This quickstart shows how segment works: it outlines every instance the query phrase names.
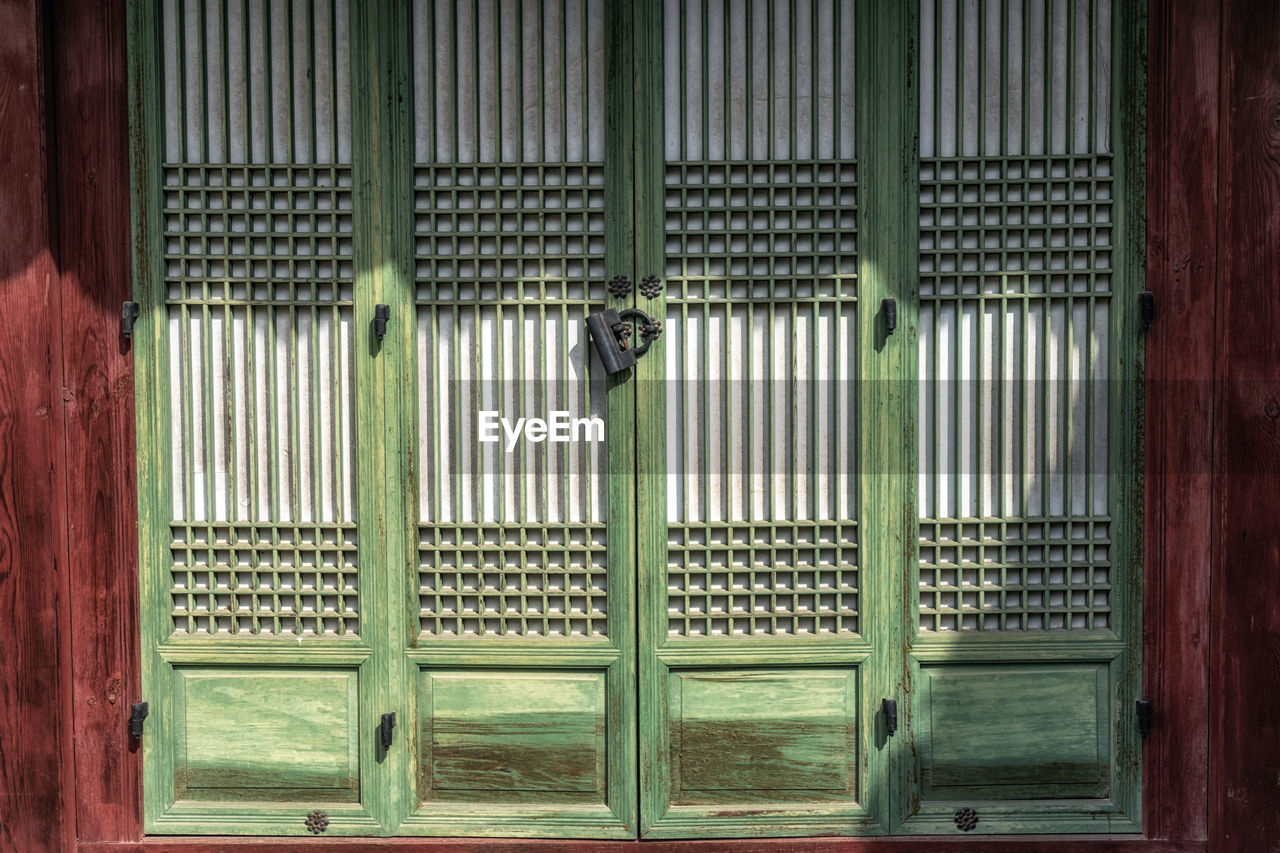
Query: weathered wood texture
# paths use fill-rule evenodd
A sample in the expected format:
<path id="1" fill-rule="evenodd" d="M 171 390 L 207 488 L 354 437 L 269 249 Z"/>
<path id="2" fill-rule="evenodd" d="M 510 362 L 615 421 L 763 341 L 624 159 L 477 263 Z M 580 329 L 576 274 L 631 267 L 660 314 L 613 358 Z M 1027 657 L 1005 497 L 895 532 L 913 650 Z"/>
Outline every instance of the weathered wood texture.
<path id="1" fill-rule="evenodd" d="M 1155 293 L 1158 319 L 1146 336 L 1144 691 L 1156 710 L 1153 729 L 1144 746 L 1145 829 L 1152 838 L 1205 839 L 1207 830 L 1209 594 L 1214 302 L 1217 249 L 1215 229 L 1204 226 L 1217 216 L 1218 57 L 1220 0 L 1152 0 L 1149 17 L 1148 210 L 1147 288 Z"/>
<path id="2" fill-rule="evenodd" d="M 1280 605 L 1277 600 L 1280 415 L 1279 345 L 1273 330 L 1280 313 L 1280 220 L 1275 213 L 1280 184 L 1280 8 L 1269 2 L 1151 0 L 1148 282 L 1160 302 L 1147 353 L 1147 694 L 1157 701 L 1155 728 L 1146 746 L 1145 803 L 1150 836 L 1212 840 L 1213 850 L 1274 851 L 1280 832 L 1276 768 L 1280 763 Z M 124 738 L 124 712 L 136 682 L 134 590 L 136 535 L 130 359 L 111 330 L 128 285 L 122 0 L 96 4 L 56 0 L 47 23 L 57 30 L 43 40 L 37 3 L 0 2 L 0 378 L 0 734 L 0 850 L 67 850 L 72 810 L 84 841 L 139 837 L 135 763 Z M 1021 851 L 1026 840 L 853 840 L 698 842 L 678 849 L 767 850 Z M 306 848 L 319 851 L 562 850 L 563 842 L 316 841 Z M 297 850 L 298 842 L 155 840 L 142 843 L 82 843 L 78 849 L 103 853 L 215 850 L 232 853 Z M 1044 851 L 1201 851 L 1204 843 L 1037 839 Z M 41 56 L 54 109 L 49 113 L 58 183 L 48 181 L 41 96 Z M 586 842 L 578 849 L 598 851 L 675 850 L 678 845 Z M 76 786 L 71 788 L 69 683 L 75 683 Z M 1214 566 L 1212 627 L 1206 613 L 1209 562 Z M 48 232 L 51 220 L 61 234 L 56 268 Z M 67 604 L 66 572 L 76 581 L 76 600 Z M 50 219 L 49 191 L 57 194 L 56 216 Z M 73 656 L 65 628 L 75 625 Z"/>
<path id="3" fill-rule="evenodd" d="M 128 707 L 137 697 L 136 629 L 137 547 L 132 356 L 119 331 L 120 304 L 130 298 L 126 56 L 123 0 L 89 3 L 60 0 L 49 5 L 58 32 L 48 41 L 49 116 L 52 160 L 57 174 L 56 218 L 61 299 L 62 361 L 65 378 L 68 572 L 75 595 L 71 598 L 74 759 L 77 788 L 74 815 L 80 840 L 120 840 L 138 837 L 137 760 L 127 732 Z"/>
<path id="4" fill-rule="evenodd" d="M 60 473 L 56 459 L 62 450 L 61 369 L 57 335 L 58 280 L 51 247 L 41 65 L 42 19 L 37 3 L 0 1 L 0 615 L 0 851 L 42 851 L 60 848 L 64 840 L 64 810 L 70 799 L 66 701 L 64 693 L 67 589 L 62 554 Z"/>
<path id="5" fill-rule="evenodd" d="M 302 849 L 309 853 L 745 853 L 875 853 L 880 850 L 895 853 L 1027 853 L 1028 849 L 1040 853 L 1205 853 L 1205 842 L 1167 842 L 1087 838 L 1043 837 L 1029 847 L 1026 839 L 919 839 L 847 839 L 827 838 L 634 842 L 586 841 L 536 841 L 431 839 L 365 840 L 361 839 L 288 841 L 251 841 L 224 839 L 197 841 L 157 839 L 137 844 L 80 845 L 80 853 L 294 853 Z"/>
<path id="6" fill-rule="evenodd" d="M 1280 7 L 1273 0 L 1227 0 L 1224 5 L 1219 178 L 1221 212 L 1218 218 L 1217 381 L 1214 462 L 1214 536 L 1211 639 L 1210 836 L 1215 851 L 1280 851 L 1280 614 L 1280 372 L 1280 114 Z"/>

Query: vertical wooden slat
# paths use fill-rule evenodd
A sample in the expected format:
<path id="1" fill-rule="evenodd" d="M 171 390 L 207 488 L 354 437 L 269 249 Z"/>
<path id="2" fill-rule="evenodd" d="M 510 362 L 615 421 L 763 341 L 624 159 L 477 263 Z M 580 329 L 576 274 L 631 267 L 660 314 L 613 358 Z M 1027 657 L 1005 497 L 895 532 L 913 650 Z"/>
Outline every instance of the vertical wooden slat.
<path id="1" fill-rule="evenodd" d="M 52 17 L 57 29 L 51 36 L 52 124 L 58 179 L 57 218 L 61 283 L 62 362 L 70 398 L 65 407 L 67 488 L 68 566 L 72 588 L 81 591 L 70 600 L 76 787 L 76 830 L 81 841 L 127 840 L 139 834 L 138 761 L 125 727 L 130 702 L 137 701 L 137 505 L 132 352 L 118 334 L 120 303 L 130 298 L 129 240 L 121 224 L 129 218 L 124 1 L 93 3 L 57 2 Z"/>
<path id="2" fill-rule="evenodd" d="M 1280 499 L 1280 359 L 1280 293 L 1275 274 L 1280 265 L 1280 57 L 1280 8 L 1273 3 L 1226 0 L 1223 7 L 1218 179 L 1219 195 L 1216 327 L 1213 538 L 1211 598 L 1210 789 L 1209 828 L 1214 847 L 1222 852 L 1274 849 L 1280 834 L 1280 776 L 1280 716 L 1275 699 L 1280 692 L 1280 526 L 1275 522 Z"/>
<path id="3" fill-rule="evenodd" d="M 1218 200 L 1217 162 L 1220 2 L 1207 0 L 1189 3 L 1155 0 L 1150 5 L 1148 131 L 1148 224 L 1147 287 L 1156 295 L 1159 318 L 1146 335 L 1145 661 L 1144 688 L 1156 711 L 1152 732 L 1145 744 L 1144 801 L 1148 836 L 1163 839 L 1204 839 L 1207 833 L 1209 640 L 1208 609 L 1211 548 L 1212 383 L 1214 366 L 1214 308 L 1218 244 L 1215 229 L 1203 225 L 1216 220 Z"/>
<path id="4" fill-rule="evenodd" d="M 65 412 L 76 404 L 62 385 L 57 318 L 59 291 L 51 238 L 45 148 L 45 106 L 41 59 L 44 17 L 35 3 L 0 3 L 0 313 L 6 320 L 0 327 L 0 605 L 5 615 L 0 637 L 0 850 L 49 851 L 64 844 L 72 828 L 68 809 L 75 796 L 70 782 L 67 588 L 63 535 L 65 471 L 60 464 Z"/>

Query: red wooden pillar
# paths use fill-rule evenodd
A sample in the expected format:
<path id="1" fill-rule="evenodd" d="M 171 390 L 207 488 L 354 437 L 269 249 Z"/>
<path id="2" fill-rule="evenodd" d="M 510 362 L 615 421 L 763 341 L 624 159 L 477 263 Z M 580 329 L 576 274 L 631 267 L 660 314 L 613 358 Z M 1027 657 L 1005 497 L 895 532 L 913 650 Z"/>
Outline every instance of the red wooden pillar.
<path id="1" fill-rule="evenodd" d="M 1223 47 L 1219 186 L 1222 190 L 1219 229 L 1215 448 L 1214 550 L 1212 596 L 1210 831 L 1212 850 L 1269 853 L 1280 850 L 1280 5 L 1271 0 L 1225 0 L 1222 19 Z"/>
<path id="2" fill-rule="evenodd" d="M 1155 294 L 1157 319 L 1146 335 L 1146 466 L 1144 612 L 1144 689 L 1154 708 L 1154 726 L 1144 746 L 1145 827 L 1149 838 L 1190 840 L 1207 838 L 1209 594 L 1215 282 L 1218 238 L 1212 224 L 1217 218 L 1218 101 L 1221 0 L 1152 0 L 1149 13 L 1147 287 Z"/>
<path id="3" fill-rule="evenodd" d="M 45 70 L 49 88 L 51 160 L 56 166 L 56 223 L 60 247 L 62 358 L 66 391 L 67 542 L 71 597 L 74 762 L 78 793 L 71 812 L 80 841 L 125 840 L 140 837 L 138 753 L 127 732 L 128 709 L 139 698 L 137 679 L 137 495 L 132 352 L 118 330 L 122 302 L 131 298 L 127 58 L 124 0 L 51 0 L 48 5 L 51 28 Z"/>
<path id="4" fill-rule="evenodd" d="M 41 63 L 44 20 L 38 5 L 24 0 L 0 1 L 0 851 L 41 851 L 62 849 L 70 838 L 65 809 L 75 796 L 70 768 L 69 695 L 67 690 L 69 613 L 65 550 L 65 477 L 60 462 L 65 437 L 59 311 L 60 288 L 52 230 L 45 138 L 45 104 Z"/>

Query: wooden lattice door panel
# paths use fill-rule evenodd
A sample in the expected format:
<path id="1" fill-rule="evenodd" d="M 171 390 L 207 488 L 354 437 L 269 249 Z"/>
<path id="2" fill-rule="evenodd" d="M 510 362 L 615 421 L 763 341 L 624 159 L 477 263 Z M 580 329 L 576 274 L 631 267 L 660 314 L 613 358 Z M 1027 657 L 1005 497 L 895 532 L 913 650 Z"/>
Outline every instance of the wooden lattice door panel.
<path id="1" fill-rule="evenodd" d="M 605 135 L 609 79 L 621 80 L 606 65 L 607 4 L 599 2 L 422 2 L 412 3 L 414 277 L 411 310 L 416 314 L 417 436 L 416 570 L 408 585 L 416 605 L 403 649 L 412 699 L 412 803 L 400 833 L 634 837 L 633 646 L 629 501 L 619 489 L 630 440 L 618 381 L 607 391 L 604 373 L 593 363 L 584 318 L 606 303 L 609 278 L 631 267 L 618 226 L 608 238 L 605 221 L 622 222 L 610 205 L 631 194 Z M 482 441 L 481 418 L 549 417 L 600 419 L 578 432 L 578 442 Z"/>
<path id="2" fill-rule="evenodd" d="M 860 404 L 854 382 L 862 368 L 857 222 L 858 164 L 855 154 L 854 2 L 707 3 L 654 3 L 636 16 L 639 42 L 661 37 L 663 63 L 637 89 L 639 122 L 664 127 L 664 137 L 643 143 L 639 187 L 659 228 L 641 228 L 640 272 L 662 276 L 662 293 L 637 297 L 639 308 L 665 317 L 664 335 L 639 365 L 642 615 L 642 807 L 646 837 L 757 834 L 841 834 L 879 831 L 880 757 L 871 745 L 881 680 L 874 628 L 866 620 L 859 484 Z"/>
<path id="3" fill-rule="evenodd" d="M 163 233 L 165 327 L 157 337 L 167 344 L 170 481 L 173 539 L 173 632 L 182 635 L 342 635 L 358 633 L 355 480 L 354 364 L 352 351 L 354 284 L 348 54 L 343 5 L 288 8 L 230 2 L 220 5 L 164 3 L 159 14 L 164 114 L 160 201 Z"/>
<path id="4" fill-rule="evenodd" d="M 919 795 L 897 809 L 905 832 L 956 832 L 956 809 L 973 808 L 982 831 L 1132 831 L 1137 825 L 1137 746 L 1133 722 L 1138 646 L 1133 480 L 1114 473 L 1134 469 L 1137 273 L 1132 219 L 1124 214 L 1135 188 L 1131 160 L 1138 154 L 1126 122 L 1135 11 L 1125 2 L 958 3 L 923 0 L 919 5 L 920 62 L 919 271 L 919 556 L 912 686 Z"/>
<path id="5" fill-rule="evenodd" d="M 1137 27 L 1129 2 L 726 0 L 410 0 L 366 5 L 320 0 L 142 0 L 131 7 L 135 134 L 142 579 L 146 829 L 166 833 L 500 835 L 626 838 L 994 831 L 1126 831 L 1137 828 L 1138 563 L 1135 554 L 1134 407 L 1139 133 L 1123 117 L 1135 98 Z M 663 332 L 631 371 L 604 377 L 583 322 L 602 307 L 639 309 L 662 321 Z M 580 441 L 530 441 L 484 421 L 593 417 Z"/>
<path id="6" fill-rule="evenodd" d="M 350 12 L 345 0 L 310 3 L 169 0 L 132 8 L 135 84 L 147 107 L 135 120 L 135 166 L 143 177 L 135 207 L 141 254 L 137 290 L 146 312 L 135 329 L 139 404 L 144 689 L 151 707 L 144 744 L 145 820 L 149 832 L 305 832 L 304 815 L 319 803 L 328 809 L 332 833 L 370 832 L 377 827 L 364 777 L 372 745 L 360 736 L 369 647 L 363 593 L 367 553 L 356 528 L 362 512 L 355 465 L 359 444 L 356 297 Z"/>

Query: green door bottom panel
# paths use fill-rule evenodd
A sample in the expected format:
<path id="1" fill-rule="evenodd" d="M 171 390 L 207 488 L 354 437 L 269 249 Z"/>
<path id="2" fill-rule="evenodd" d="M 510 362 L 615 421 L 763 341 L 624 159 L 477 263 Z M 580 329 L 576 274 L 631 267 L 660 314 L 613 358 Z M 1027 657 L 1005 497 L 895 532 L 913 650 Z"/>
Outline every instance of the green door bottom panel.
<path id="1" fill-rule="evenodd" d="M 325 812 L 330 834 L 368 834 L 379 831 L 379 824 L 362 802 L 362 769 L 372 757 L 360 754 L 371 745 L 361 739 L 359 672 L 353 669 L 307 669 L 248 667 L 176 666 L 169 672 L 169 695 L 154 708 L 147 725 L 161 740 L 144 739 L 144 749 L 154 753 L 147 762 L 147 796 L 160 795 L 156 810 L 148 809 L 147 832 L 286 835 L 306 833 L 306 817 L 317 808 Z"/>
<path id="2" fill-rule="evenodd" d="M 1114 697 L 1113 661 L 1066 661 L 1047 663 L 932 663 L 920 665 L 913 697 L 912 729 L 918 784 L 915 806 L 898 831 L 906 833 L 957 833 L 956 812 L 968 808 L 978 815 L 975 830 L 987 833 L 1121 833 L 1141 830 L 1133 815 L 1127 814 L 1123 800 L 1135 784 L 1136 761 L 1125 762 L 1112 729 L 1133 722 L 1116 716 L 1113 709 L 1132 705 Z"/>
<path id="3" fill-rule="evenodd" d="M 413 748 L 416 759 L 416 808 L 399 834 L 534 837 L 634 838 L 634 766 L 626 760 L 634 740 L 622 700 L 631 693 L 622 684 L 617 663 L 607 668 L 421 668 L 416 678 L 417 724 Z"/>
<path id="4" fill-rule="evenodd" d="M 857 666 L 666 668 L 664 694 L 656 704 L 661 716 L 654 727 L 658 738 L 650 787 L 652 821 L 643 834 L 649 838 L 843 834 L 877 834 L 885 830 L 867 808 L 869 749 L 876 718 L 866 709 Z"/>

